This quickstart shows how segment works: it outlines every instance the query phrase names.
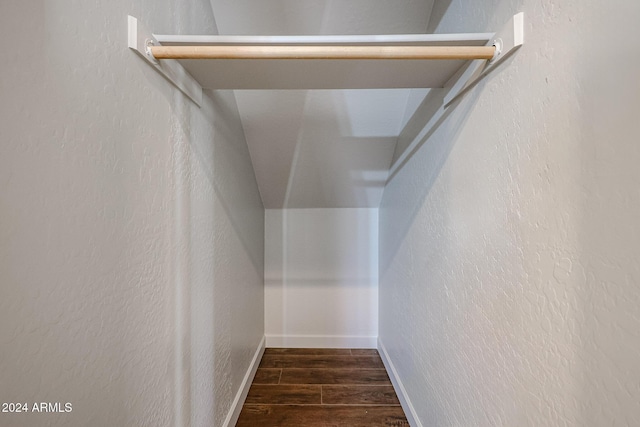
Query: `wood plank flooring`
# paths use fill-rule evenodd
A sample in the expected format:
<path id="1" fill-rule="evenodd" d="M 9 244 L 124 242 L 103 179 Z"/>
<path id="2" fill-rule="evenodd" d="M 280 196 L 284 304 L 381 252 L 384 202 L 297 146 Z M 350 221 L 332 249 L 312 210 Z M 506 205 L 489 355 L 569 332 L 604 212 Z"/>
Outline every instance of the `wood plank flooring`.
<path id="1" fill-rule="evenodd" d="M 363 349 L 292 349 L 268 348 L 265 352 L 236 425 L 242 427 L 294 426 L 299 427 L 329 426 L 334 427 L 409 427 L 408 423 L 377 350 Z"/>

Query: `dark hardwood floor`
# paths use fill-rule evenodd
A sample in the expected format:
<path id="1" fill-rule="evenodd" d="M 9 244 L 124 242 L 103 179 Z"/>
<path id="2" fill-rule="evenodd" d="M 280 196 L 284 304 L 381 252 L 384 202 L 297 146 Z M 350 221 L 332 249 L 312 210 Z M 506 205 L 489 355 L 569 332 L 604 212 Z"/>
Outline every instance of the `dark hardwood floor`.
<path id="1" fill-rule="evenodd" d="M 316 426 L 367 427 L 385 426 L 390 427 L 409 427 L 408 423 L 377 350 L 361 349 L 292 349 L 268 348 L 265 352 L 236 425 L 238 427 L 252 427 L 285 426 L 308 427 Z"/>

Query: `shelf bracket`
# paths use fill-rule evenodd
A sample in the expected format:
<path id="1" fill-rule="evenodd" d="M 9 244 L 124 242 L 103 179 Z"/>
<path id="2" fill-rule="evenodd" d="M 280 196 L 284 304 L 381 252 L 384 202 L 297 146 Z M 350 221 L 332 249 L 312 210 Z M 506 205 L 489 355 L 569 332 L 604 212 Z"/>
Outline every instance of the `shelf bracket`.
<path id="1" fill-rule="evenodd" d="M 496 52 L 492 60 L 487 61 L 477 60 L 472 62 L 461 75 L 454 77 L 453 82 L 444 86 L 450 87 L 444 99 L 444 107 L 446 108 L 462 95 L 472 88 L 486 75 L 498 65 L 513 54 L 516 50 L 522 46 L 524 42 L 524 14 L 521 12 L 512 17 L 506 25 L 492 37 L 488 44 L 496 47 Z"/>
<path id="2" fill-rule="evenodd" d="M 167 80 L 193 101 L 196 105 L 200 106 L 202 102 L 202 88 L 198 82 L 175 60 L 165 60 L 159 61 L 154 58 L 150 51 L 150 47 L 158 44 L 152 33 L 149 32 L 136 18 L 128 15 L 128 47 L 133 50 L 146 61 Z"/>

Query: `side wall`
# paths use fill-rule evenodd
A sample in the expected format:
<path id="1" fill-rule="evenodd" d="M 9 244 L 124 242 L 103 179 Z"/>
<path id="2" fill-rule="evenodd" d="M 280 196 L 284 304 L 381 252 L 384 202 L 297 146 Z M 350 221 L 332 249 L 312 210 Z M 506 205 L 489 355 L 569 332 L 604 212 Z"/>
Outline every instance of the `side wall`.
<path id="1" fill-rule="evenodd" d="M 452 0 L 434 6 L 435 32 L 491 31 L 499 28 L 515 13 L 525 11 L 525 46 L 465 97 L 386 187 L 380 212 L 380 339 L 415 411 L 415 426 L 476 426 L 637 425 L 640 408 L 638 397 L 640 333 L 640 257 L 640 167 L 640 119 L 640 56 L 630 52 L 640 52 L 640 5 L 633 1 L 598 1 L 498 0 L 466 1 Z"/>
<path id="2" fill-rule="evenodd" d="M 24 426 L 151 425 L 155 426 L 222 425 L 263 335 L 263 212 L 232 93 L 209 94 L 199 109 L 126 48 L 127 14 L 135 15 L 156 32 L 212 33 L 216 26 L 207 0 L 28 1 L 9 0 L 0 2 L 0 46 L 5 55 L 0 80 L 0 402 L 71 402 L 72 413 L 0 414 L 0 425 Z"/>
<path id="3" fill-rule="evenodd" d="M 267 209 L 265 216 L 265 325 L 268 347 L 376 347 L 377 332 L 378 209 Z"/>

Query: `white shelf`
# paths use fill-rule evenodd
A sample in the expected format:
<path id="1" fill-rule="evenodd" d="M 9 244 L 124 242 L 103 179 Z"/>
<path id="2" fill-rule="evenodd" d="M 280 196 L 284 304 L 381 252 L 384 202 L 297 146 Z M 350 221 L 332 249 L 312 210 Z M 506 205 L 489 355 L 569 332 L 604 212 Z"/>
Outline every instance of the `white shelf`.
<path id="1" fill-rule="evenodd" d="M 234 45 L 277 45 L 284 46 L 307 45 L 335 45 L 386 46 L 402 45 L 419 46 L 449 46 L 484 45 L 493 38 L 494 33 L 475 33 L 469 34 L 463 33 L 461 34 L 415 34 L 393 35 L 335 35 L 313 36 L 245 36 L 203 35 L 153 35 L 159 44 L 167 46 L 182 46 L 195 45 L 199 46 Z"/>
<path id="2" fill-rule="evenodd" d="M 462 60 L 369 60 L 351 59 L 325 60 L 303 59 L 282 60 L 276 59 L 179 59 L 179 63 L 205 88 L 212 89 L 355 89 L 378 88 L 421 88 L 442 87 L 468 61 Z M 454 35 L 330 36 L 285 37 L 225 36 L 181 36 L 155 35 L 156 40 L 163 46 L 230 46 L 239 45 L 300 46 L 326 45 L 335 46 L 347 45 L 352 46 L 485 46 L 491 39 L 492 34 L 458 34 Z"/>
<path id="3" fill-rule="evenodd" d="M 514 16 L 499 33 L 377 35 L 333 36 L 206 36 L 184 35 L 154 35 L 145 30 L 134 17 L 129 17 L 129 46 L 149 62 L 169 80 L 198 103 L 201 95 L 194 94 L 193 85 L 209 89 L 363 89 L 390 88 L 432 88 L 457 87 L 456 92 L 463 91 L 523 43 L 523 17 L 521 13 Z M 199 47 L 208 46 L 287 46 L 300 47 L 337 46 L 350 47 L 371 46 L 401 47 L 408 46 L 496 46 L 497 54 L 492 60 L 481 60 L 483 65 L 474 73 L 463 72 L 470 60 L 450 59 L 341 59 L 239 59 L 235 58 L 213 59 L 169 59 L 155 60 L 149 47 L 158 45 Z"/>

